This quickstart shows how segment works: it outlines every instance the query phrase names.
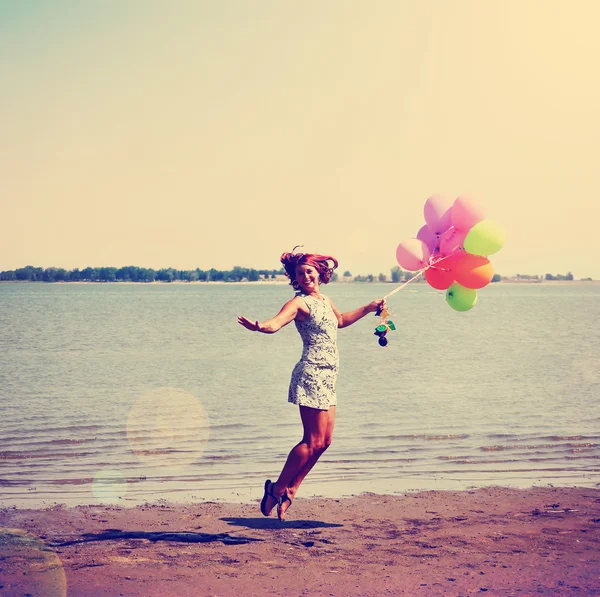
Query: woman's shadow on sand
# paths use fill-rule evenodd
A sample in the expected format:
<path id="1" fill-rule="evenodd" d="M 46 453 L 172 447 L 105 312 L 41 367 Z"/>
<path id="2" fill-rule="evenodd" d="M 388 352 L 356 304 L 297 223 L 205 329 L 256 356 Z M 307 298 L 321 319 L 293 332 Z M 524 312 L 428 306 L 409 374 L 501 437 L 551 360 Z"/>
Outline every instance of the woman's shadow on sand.
<path id="1" fill-rule="evenodd" d="M 180 532 L 159 532 L 137 531 L 123 531 L 119 529 L 108 529 L 99 533 L 83 533 L 80 538 L 51 543 L 51 547 L 60 547 L 96 541 L 110 541 L 140 539 L 144 539 L 154 543 L 162 541 L 193 543 L 206 543 L 219 541 L 226 545 L 229 544 L 242 544 L 263 540 L 258 538 L 235 536 L 231 536 L 227 533 L 204 533 L 184 531 Z"/>
<path id="2" fill-rule="evenodd" d="M 109 541 L 139 539 L 145 539 L 151 542 L 165 541 L 195 543 L 206 543 L 219 541 L 225 544 L 241 544 L 264 540 L 258 538 L 237 536 L 232 536 L 227 533 L 204 533 L 184 531 L 176 532 L 124 531 L 120 529 L 107 529 L 99 533 L 83 533 L 79 538 L 52 543 L 52 547 L 60 547 L 96 541 Z M 276 519 L 232 517 L 225 517 L 219 519 L 232 526 L 244 527 L 257 530 L 266 529 L 280 530 L 285 529 L 309 529 L 332 528 L 345 526 L 341 524 L 310 520 L 280 521 Z"/>
<path id="3" fill-rule="evenodd" d="M 321 521 L 307 520 L 288 520 L 280 521 L 276 518 L 255 518 L 233 517 L 225 517 L 219 519 L 232 526 L 245 527 L 249 529 L 309 529 L 332 528 L 345 526 L 337 523 L 329 523 Z"/>

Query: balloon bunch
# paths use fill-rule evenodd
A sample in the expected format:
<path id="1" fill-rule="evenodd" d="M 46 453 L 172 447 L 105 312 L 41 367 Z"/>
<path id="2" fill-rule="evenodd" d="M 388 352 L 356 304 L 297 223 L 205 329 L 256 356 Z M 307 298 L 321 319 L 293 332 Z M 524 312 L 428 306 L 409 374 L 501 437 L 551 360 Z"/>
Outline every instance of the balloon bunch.
<path id="1" fill-rule="evenodd" d="M 388 342 L 386 335 L 390 331 L 396 330 L 394 322 L 389 319 L 390 313 L 385 309 L 379 308 L 375 315 L 380 317 L 379 323 L 375 329 L 374 335 L 378 336 L 378 341 L 379 345 L 383 347 L 387 346 Z"/>
<path id="2" fill-rule="evenodd" d="M 483 288 L 492 280 L 494 272 L 488 256 L 498 251 L 504 245 L 505 233 L 502 227 L 494 221 L 485 219 L 483 210 L 474 199 L 467 195 L 459 196 L 454 202 L 439 195 L 428 197 L 424 207 L 425 225 L 420 228 L 416 237 L 402 241 L 397 247 L 396 256 L 399 265 L 407 271 L 419 271 L 410 281 L 423 273 L 430 286 L 439 290 L 446 290 L 446 299 L 450 307 L 458 311 L 467 311 L 477 303 L 477 290 Z"/>

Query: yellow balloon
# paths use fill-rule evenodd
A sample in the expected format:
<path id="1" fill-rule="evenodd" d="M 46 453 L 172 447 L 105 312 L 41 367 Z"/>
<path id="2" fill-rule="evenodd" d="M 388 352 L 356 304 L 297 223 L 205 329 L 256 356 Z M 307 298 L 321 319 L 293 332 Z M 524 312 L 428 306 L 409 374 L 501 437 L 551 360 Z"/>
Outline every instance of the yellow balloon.
<path id="1" fill-rule="evenodd" d="M 496 222 L 491 220 L 483 220 L 472 227 L 465 238 L 463 246 L 467 252 L 476 255 L 488 256 L 500 250 L 504 244 L 506 235 L 502 226 Z"/>

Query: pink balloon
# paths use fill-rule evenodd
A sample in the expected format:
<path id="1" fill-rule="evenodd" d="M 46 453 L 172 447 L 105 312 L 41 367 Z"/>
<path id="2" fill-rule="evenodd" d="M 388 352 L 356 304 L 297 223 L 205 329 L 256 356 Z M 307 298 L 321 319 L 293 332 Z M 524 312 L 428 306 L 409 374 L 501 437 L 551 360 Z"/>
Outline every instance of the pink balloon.
<path id="1" fill-rule="evenodd" d="M 458 230 L 454 227 L 451 227 L 441 236 L 440 241 L 439 254 L 442 256 L 447 256 L 454 253 L 459 250 L 464 248 L 464 241 L 469 231 Z"/>
<path id="2" fill-rule="evenodd" d="M 483 209 L 479 203 L 469 195 L 460 195 L 455 201 L 452 208 L 452 215 L 451 219 L 454 227 L 462 231 L 468 231 L 476 224 L 485 218 L 485 214 Z"/>
<path id="3" fill-rule="evenodd" d="M 397 246 L 396 257 L 399 264 L 403 269 L 410 271 L 414 271 L 422 269 L 429 262 L 430 252 L 426 244 L 422 241 L 416 238 L 410 238 L 403 241 Z"/>
<path id="4" fill-rule="evenodd" d="M 439 248 L 439 239 L 437 235 L 431 230 L 427 224 L 423 225 L 417 233 L 417 238 L 426 244 L 431 254 L 435 253 Z"/>
<path id="5" fill-rule="evenodd" d="M 424 214 L 425 220 L 430 229 L 436 234 L 441 234 L 447 230 L 451 225 L 452 201 L 449 199 L 440 195 L 433 195 L 426 200 L 424 208 Z"/>

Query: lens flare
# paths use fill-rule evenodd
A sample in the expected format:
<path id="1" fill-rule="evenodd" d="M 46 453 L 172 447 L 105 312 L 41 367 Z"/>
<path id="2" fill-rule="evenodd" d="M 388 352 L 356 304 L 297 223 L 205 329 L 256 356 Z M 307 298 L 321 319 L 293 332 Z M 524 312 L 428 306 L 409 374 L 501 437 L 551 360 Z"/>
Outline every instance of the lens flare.
<path id="1" fill-rule="evenodd" d="M 192 394 L 181 389 L 165 387 L 157 389 L 139 397 L 132 406 L 127 423 L 127 435 L 130 447 L 142 463 L 152 468 L 186 468 L 202 457 L 210 432 L 209 418 L 200 400 Z"/>
<path id="2" fill-rule="evenodd" d="M 65 571 L 57 554 L 39 538 L 21 529 L 0 528 L 0 554 L 2 586 L 1 595 L 44 595 L 44 597 L 67 597 L 67 584 Z"/>

